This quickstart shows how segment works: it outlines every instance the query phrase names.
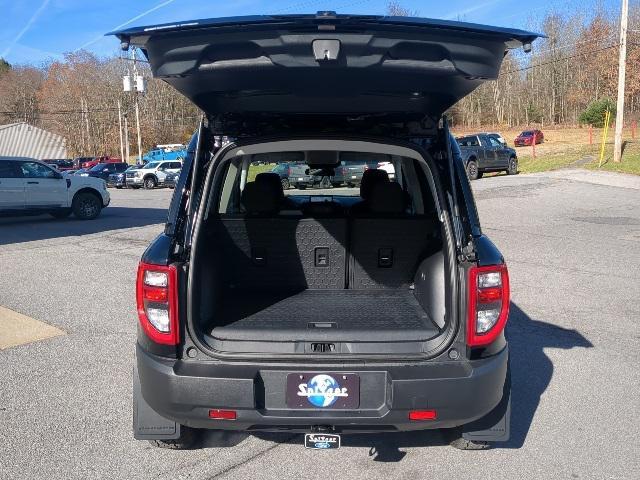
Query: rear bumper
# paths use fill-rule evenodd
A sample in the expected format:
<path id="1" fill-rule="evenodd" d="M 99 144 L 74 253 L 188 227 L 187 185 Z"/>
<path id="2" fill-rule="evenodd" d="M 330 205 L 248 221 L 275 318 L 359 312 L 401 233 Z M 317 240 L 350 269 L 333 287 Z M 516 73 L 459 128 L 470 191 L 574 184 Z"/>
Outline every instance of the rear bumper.
<path id="1" fill-rule="evenodd" d="M 154 411 L 166 418 L 191 427 L 228 430 L 305 432 L 319 426 L 326 427 L 338 432 L 366 432 L 401 431 L 455 427 L 469 423 L 488 414 L 502 399 L 507 371 L 508 347 L 493 357 L 475 361 L 430 363 L 388 367 L 330 368 L 325 371 L 359 374 L 360 380 L 360 404 L 357 410 L 290 409 L 285 404 L 286 377 L 288 373 L 319 370 L 287 368 L 276 366 L 265 366 L 169 360 L 149 354 L 138 345 L 136 357 L 142 397 Z M 408 417 L 409 410 L 434 409 L 437 413 L 437 419 L 428 421 L 411 421 Z M 237 420 L 213 420 L 208 418 L 209 409 L 229 409 L 237 411 Z"/>

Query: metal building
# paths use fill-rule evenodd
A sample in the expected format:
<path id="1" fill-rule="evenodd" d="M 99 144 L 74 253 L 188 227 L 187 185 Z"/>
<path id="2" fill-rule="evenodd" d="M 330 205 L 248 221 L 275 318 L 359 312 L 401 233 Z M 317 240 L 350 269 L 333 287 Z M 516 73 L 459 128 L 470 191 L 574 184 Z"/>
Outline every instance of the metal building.
<path id="1" fill-rule="evenodd" d="M 26 157 L 38 159 L 60 159 L 67 158 L 67 152 L 64 137 L 28 124 L 24 122 L 3 125 L 0 125 L 0 156 L 13 156 Z"/>

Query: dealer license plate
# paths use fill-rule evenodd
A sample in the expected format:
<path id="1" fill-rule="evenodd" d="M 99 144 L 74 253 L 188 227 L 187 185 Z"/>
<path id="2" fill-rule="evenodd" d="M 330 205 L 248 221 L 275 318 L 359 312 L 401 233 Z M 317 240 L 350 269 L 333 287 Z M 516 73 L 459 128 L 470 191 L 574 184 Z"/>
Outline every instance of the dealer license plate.
<path id="1" fill-rule="evenodd" d="M 286 403 L 289 408 L 298 409 L 357 409 L 359 405 L 359 387 L 360 381 L 358 374 L 332 373 L 291 373 L 287 375 L 286 394 Z"/>
<path id="2" fill-rule="evenodd" d="M 305 448 L 312 449 L 336 449 L 340 448 L 341 442 L 340 435 L 335 434 L 315 433 L 307 433 L 305 435 L 304 442 Z"/>

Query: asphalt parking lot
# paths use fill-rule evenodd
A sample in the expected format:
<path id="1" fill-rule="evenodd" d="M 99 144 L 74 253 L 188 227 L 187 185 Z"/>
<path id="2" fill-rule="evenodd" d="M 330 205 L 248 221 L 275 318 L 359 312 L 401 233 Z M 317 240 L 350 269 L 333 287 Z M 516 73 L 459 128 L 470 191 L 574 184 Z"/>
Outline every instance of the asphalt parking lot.
<path id="1" fill-rule="evenodd" d="M 328 479 L 419 478 L 494 479 L 539 478 L 640 479 L 640 302 L 640 178 L 583 171 L 561 171 L 547 174 L 492 177 L 473 182 L 484 230 L 504 252 L 511 272 L 512 306 L 508 333 L 512 350 L 513 384 L 512 440 L 490 451 L 462 452 L 447 446 L 438 432 L 347 437 L 338 451 L 305 451 L 298 436 L 207 435 L 201 449 L 180 452 L 160 450 L 131 438 L 131 379 L 136 326 L 134 280 L 138 259 L 151 239 L 161 231 L 172 190 L 112 190 L 112 203 L 96 221 L 56 220 L 46 217 L 0 218 L 0 305 L 62 330 L 60 335 L 0 351 L 0 478 L 119 478 L 262 479 L 281 478 Z M 212 448 L 213 441 L 226 440 L 228 448 Z"/>

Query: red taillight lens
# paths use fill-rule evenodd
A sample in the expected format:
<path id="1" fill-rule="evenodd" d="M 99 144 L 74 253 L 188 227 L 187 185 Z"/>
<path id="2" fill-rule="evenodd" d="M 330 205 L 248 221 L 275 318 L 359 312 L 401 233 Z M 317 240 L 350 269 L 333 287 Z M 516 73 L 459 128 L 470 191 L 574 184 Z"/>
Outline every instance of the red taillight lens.
<path id="1" fill-rule="evenodd" d="M 159 344 L 174 345 L 179 344 L 177 300 L 177 272 L 175 266 L 168 266 L 154 265 L 141 262 L 138 268 L 136 291 L 138 316 L 142 329 L 151 340 Z"/>
<path id="2" fill-rule="evenodd" d="M 214 419 L 231 420 L 235 420 L 237 417 L 236 411 L 232 410 L 226 410 L 210 409 L 209 412 L 209 418 Z"/>
<path id="3" fill-rule="evenodd" d="M 436 410 L 414 410 L 409 412 L 409 419 L 413 421 L 417 421 L 436 420 L 437 416 Z"/>
<path id="4" fill-rule="evenodd" d="M 505 264 L 479 267 L 472 267 L 469 271 L 469 278 L 468 289 L 469 293 L 468 312 L 467 339 L 469 346 L 478 346 L 490 344 L 498 337 L 505 327 L 508 318 L 509 308 L 509 277 L 507 268 Z"/>

